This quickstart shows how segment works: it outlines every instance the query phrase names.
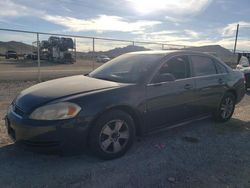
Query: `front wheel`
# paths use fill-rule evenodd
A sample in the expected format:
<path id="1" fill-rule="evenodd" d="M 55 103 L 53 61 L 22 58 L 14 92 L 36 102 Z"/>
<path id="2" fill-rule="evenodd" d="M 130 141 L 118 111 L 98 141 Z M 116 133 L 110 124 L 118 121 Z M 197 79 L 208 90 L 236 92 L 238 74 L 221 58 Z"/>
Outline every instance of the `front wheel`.
<path id="1" fill-rule="evenodd" d="M 135 129 L 134 122 L 130 115 L 122 111 L 118 110 L 113 110 L 104 114 L 98 119 L 93 127 L 90 132 L 89 138 L 89 142 L 90 148 L 99 158 L 106 159 L 112 159 L 120 157 L 125 154 L 127 150 L 131 147 L 134 141 L 135 135 Z"/>
<path id="2" fill-rule="evenodd" d="M 219 107 L 214 114 L 215 120 L 221 122 L 225 122 L 229 120 L 232 116 L 234 112 L 236 100 L 234 95 L 233 94 L 228 92 L 228 93 L 225 94 L 220 103 Z"/>

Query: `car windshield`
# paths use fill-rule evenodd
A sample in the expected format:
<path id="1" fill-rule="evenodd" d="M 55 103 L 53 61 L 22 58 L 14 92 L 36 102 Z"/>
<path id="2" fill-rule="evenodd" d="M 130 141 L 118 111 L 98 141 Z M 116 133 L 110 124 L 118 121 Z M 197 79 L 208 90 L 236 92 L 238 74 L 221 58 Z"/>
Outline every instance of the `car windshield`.
<path id="1" fill-rule="evenodd" d="M 89 74 L 90 77 L 118 82 L 127 83 L 137 83 L 144 79 L 147 74 L 156 64 L 159 60 L 163 58 L 164 54 L 126 54 L 118 57 L 101 66 Z"/>

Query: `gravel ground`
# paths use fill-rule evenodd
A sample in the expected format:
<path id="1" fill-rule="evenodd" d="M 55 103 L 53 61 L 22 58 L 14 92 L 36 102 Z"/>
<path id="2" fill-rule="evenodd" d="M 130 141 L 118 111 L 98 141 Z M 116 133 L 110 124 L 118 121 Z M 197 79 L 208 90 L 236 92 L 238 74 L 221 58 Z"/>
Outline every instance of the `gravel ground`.
<path id="1" fill-rule="evenodd" d="M 97 159 L 92 156 L 87 154 L 83 154 L 75 156 L 63 157 L 55 155 L 43 155 L 24 150 L 12 144 L 6 135 L 2 120 L 0 120 L 0 187 L 106 187 L 174 187 L 209 188 L 213 187 L 226 188 L 250 188 L 250 92 L 249 92 L 237 107 L 232 120 L 227 123 L 221 124 L 216 123 L 209 119 L 197 122 L 181 127 L 167 131 L 150 135 L 146 137 L 139 138 L 132 149 L 122 158 L 110 161 L 104 161 Z M 7 107 L 13 97 L 21 90 L 35 83 L 36 82 L 0 82 L 0 118 L 2 119 L 5 113 Z"/>

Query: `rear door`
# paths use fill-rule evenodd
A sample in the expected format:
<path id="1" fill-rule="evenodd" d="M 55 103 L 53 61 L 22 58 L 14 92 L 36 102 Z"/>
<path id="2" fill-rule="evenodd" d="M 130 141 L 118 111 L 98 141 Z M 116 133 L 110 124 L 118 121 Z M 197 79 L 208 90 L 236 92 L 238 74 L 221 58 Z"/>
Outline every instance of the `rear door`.
<path id="1" fill-rule="evenodd" d="M 224 67 L 220 67 L 220 63 L 218 66 L 217 63 L 213 61 L 215 60 L 208 56 L 196 55 L 191 55 L 190 58 L 192 70 L 192 77 L 194 78 L 195 84 L 195 95 L 196 99 L 197 99 L 193 105 L 196 106 L 197 113 L 205 113 L 210 112 L 216 107 L 217 107 L 222 95 L 223 95 L 225 89 L 225 85 L 226 81 L 225 72 L 220 73 L 219 70 L 219 66 L 222 70 L 223 68 Z"/>
<path id="2" fill-rule="evenodd" d="M 146 101 L 147 111 L 145 119 L 148 129 L 154 129 L 160 127 L 169 125 L 187 118 L 189 118 L 189 113 L 191 112 L 188 108 L 188 106 L 192 100 L 193 95 L 194 83 L 193 79 L 190 76 L 190 66 L 188 56 L 177 56 L 173 57 L 164 63 L 154 77 L 151 83 L 147 85 L 146 92 Z M 157 77 L 163 74 L 170 74 L 176 79 L 171 81 L 166 81 L 162 80 L 157 82 Z"/>

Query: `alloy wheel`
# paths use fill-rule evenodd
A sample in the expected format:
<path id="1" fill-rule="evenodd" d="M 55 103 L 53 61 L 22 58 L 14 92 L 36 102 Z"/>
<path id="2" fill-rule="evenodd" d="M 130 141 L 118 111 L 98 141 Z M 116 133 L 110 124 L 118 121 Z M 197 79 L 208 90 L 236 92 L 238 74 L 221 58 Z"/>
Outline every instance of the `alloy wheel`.
<path id="1" fill-rule="evenodd" d="M 116 153 L 122 150 L 126 145 L 129 139 L 129 130 L 128 126 L 126 122 L 122 120 L 117 119 L 115 120 L 110 121 L 104 125 L 100 133 L 99 139 L 99 143 L 103 151 L 109 153 Z"/>
<path id="2" fill-rule="evenodd" d="M 221 117 L 224 119 L 226 119 L 230 117 L 233 112 L 234 108 L 234 102 L 232 98 L 231 97 L 227 97 L 225 98 L 224 98 L 223 102 L 222 102 L 220 110 L 221 112 Z"/>

